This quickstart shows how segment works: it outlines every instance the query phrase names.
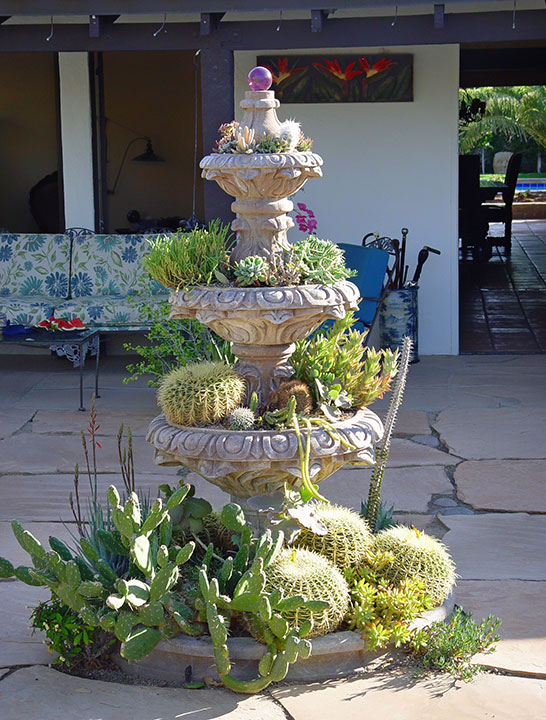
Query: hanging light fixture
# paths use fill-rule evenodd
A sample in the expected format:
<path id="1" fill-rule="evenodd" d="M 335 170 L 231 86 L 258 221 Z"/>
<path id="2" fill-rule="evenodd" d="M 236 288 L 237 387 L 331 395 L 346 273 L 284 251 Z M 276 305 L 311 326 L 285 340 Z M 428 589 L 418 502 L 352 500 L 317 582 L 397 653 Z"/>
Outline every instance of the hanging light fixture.
<path id="1" fill-rule="evenodd" d="M 108 194 L 113 195 L 116 190 L 128 153 L 133 144 L 140 141 L 146 141 L 146 151 L 132 158 L 132 161 L 141 162 L 164 162 L 163 158 L 157 155 L 153 149 L 151 138 L 147 136 L 142 136 L 133 139 L 129 142 L 125 150 L 112 188 L 108 190 Z"/>

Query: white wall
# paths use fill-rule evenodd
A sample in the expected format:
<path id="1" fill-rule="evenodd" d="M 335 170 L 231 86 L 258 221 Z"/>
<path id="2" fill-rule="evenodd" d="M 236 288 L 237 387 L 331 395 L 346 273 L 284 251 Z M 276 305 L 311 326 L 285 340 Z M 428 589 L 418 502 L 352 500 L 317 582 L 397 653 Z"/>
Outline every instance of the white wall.
<path id="1" fill-rule="evenodd" d="M 61 129 L 65 215 L 65 227 L 82 227 L 95 230 L 92 139 L 89 73 L 87 52 L 65 53 L 60 52 L 59 57 L 59 70 Z"/>
<path id="2" fill-rule="evenodd" d="M 398 238 L 402 227 L 409 227 L 407 257 L 412 275 L 420 247 L 427 244 L 443 251 L 441 256 L 431 255 L 424 268 L 420 283 L 419 306 L 419 354 L 456 354 L 458 350 L 458 248 L 457 235 L 458 109 L 459 47 L 455 45 L 328 50 L 326 54 L 404 52 L 414 54 L 414 103 L 294 104 L 280 106 L 279 115 L 281 120 L 294 117 L 301 122 L 304 133 L 314 139 L 313 150 L 324 158 L 324 178 L 309 181 L 293 200 L 307 203 L 319 219 L 318 235 L 333 241 L 359 243 L 364 234 L 371 231 Z M 248 88 L 246 76 L 260 54 L 286 55 L 286 51 L 250 52 L 235 52 L 235 100 L 236 108 Z M 325 51 L 294 51 L 289 54 L 319 54 Z M 296 228 L 291 231 L 292 240 L 300 236 Z"/>

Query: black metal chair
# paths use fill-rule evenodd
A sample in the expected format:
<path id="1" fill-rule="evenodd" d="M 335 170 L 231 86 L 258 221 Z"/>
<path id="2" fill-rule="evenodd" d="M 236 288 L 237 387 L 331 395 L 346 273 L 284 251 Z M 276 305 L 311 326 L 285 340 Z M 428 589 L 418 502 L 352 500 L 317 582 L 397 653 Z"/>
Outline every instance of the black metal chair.
<path id="1" fill-rule="evenodd" d="M 519 152 L 512 155 L 508 163 L 504 183 L 505 187 L 502 191 L 503 204 L 483 204 L 482 208 L 488 223 L 504 223 L 505 229 L 504 237 L 493 237 L 489 236 L 490 243 L 499 246 L 504 246 L 504 251 L 506 256 L 510 255 L 511 251 L 511 242 L 512 208 L 518 176 L 521 165 L 522 156 Z"/>
<path id="2" fill-rule="evenodd" d="M 459 155 L 459 199 L 458 203 L 459 211 L 459 237 L 461 241 L 463 257 L 465 258 L 470 248 L 474 260 L 488 260 L 491 256 L 491 246 L 487 239 L 488 227 L 488 222 L 486 218 L 486 211 L 481 207 L 480 190 L 480 159 L 478 155 Z"/>

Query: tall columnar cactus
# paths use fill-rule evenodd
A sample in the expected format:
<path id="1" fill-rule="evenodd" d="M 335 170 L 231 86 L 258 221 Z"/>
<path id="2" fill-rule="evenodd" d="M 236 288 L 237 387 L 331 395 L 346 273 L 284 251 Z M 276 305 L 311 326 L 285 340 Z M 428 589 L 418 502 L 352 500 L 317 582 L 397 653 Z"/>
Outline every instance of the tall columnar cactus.
<path id="1" fill-rule="evenodd" d="M 188 561 L 194 551 L 194 543 L 189 543 L 181 548 L 174 546 L 167 550 L 172 530 L 172 522 L 167 511 L 181 503 L 189 489 L 186 485 L 178 489 L 169 499 L 165 508 L 160 498 L 155 502 L 146 518 L 142 517 L 138 496 L 133 492 L 123 506 L 115 486 L 110 486 L 107 497 L 112 507 L 112 519 L 117 531 L 110 535 L 108 543 L 115 553 L 129 556 L 132 569 L 130 577 L 118 578 L 115 572 L 99 558 L 96 549 L 83 539 L 79 543 L 87 563 L 58 539 L 50 538 L 51 551 L 47 551 L 37 539 L 16 521 L 12 523 L 13 532 L 22 547 L 31 556 L 34 567 L 15 567 L 8 561 L 0 557 L 0 577 L 14 576 L 30 585 L 47 585 L 54 596 L 81 616 L 87 624 L 114 633 L 121 643 L 121 655 L 127 659 L 137 660 L 149 653 L 163 636 L 170 637 L 180 632 L 196 634 L 191 622 L 193 613 L 177 596 L 173 589 L 179 578 L 179 566 Z"/>
<path id="2" fill-rule="evenodd" d="M 313 506 L 314 514 L 327 528 L 327 533 L 323 535 L 317 535 L 309 528 L 303 527 L 294 542 L 294 546 L 311 550 L 327 558 L 342 570 L 359 566 L 364 559 L 373 542 L 373 538 L 364 519 L 359 514 L 345 507 L 324 503 L 318 503 Z"/>
<path id="3" fill-rule="evenodd" d="M 174 424 L 185 426 L 200 426 L 220 421 L 243 402 L 246 392 L 246 384 L 243 378 L 237 374 L 233 368 L 221 362 L 206 361 L 184 366 L 174 370 L 165 376 L 158 390 L 158 402 L 169 421 Z"/>
<path id="4" fill-rule="evenodd" d="M 349 589 L 346 581 L 342 574 L 327 558 L 305 549 L 284 549 L 266 569 L 266 590 L 272 591 L 276 589 L 282 590 L 288 596 L 301 596 L 309 600 L 321 600 L 327 602 L 328 606 L 321 609 L 315 609 L 304 604 L 293 608 L 288 606 L 280 613 L 291 627 L 298 627 L 304 622 L 309 622 L 312 626 L 307 636 L 314 637 L 324 635 L 337 629 L 343 620 L 349 606 Z"/>
<path id="5" fill-rule="evenodd" d="M 440 541 L 414 528 L 409 528 L 405 526 L 397 526 L 383 531 L 377 534 L 374 539 L 374 549 L 381 552 L 389 552 L 393 554 L 395 559 L 394 563 L 385 570 L 385 577 L 394 584 L 407 579 L 419 577 L 424 581 L 425 589 L 432 599 L 434 606 L 441 604 L 449 595 L 456 581 L 455 566 L 444 544 Z"/>
<path id="6" fill-rule="evenodd" d="M 396 420 L 398 409 L 401 405 L 405 388 L 411 353 L 413 345 L 411 338 L 405 337 L 403 341 L 402 350 L 397 375 L 390 400 L 382 439 L 376 451 L 376 461 L 371 475 L 366 510 L 366 519 L 372 532 L 376 532 L 379 512 L 382 481 L 386 467 L 390 449 L 391 438 Z"/>
<path id="7" fill-rule="evenodd" d="M 308 600 L 301 595 L 288 595 L 279 587 L 268 589 L 266 585 L 266 573 L 281 551 L 284 538 L 281 532 L 274 539 L 270 531 L 266 531 L 256 543 L 252 542 L 250 525 L 246 524 L 241 508 L 231 502 L 222 511 L 222 522 L 235 533 L 239 533 L 239 550 L 234 558 L 227 558 L 215 577 L 210 577 L 209 564 L 206 559 L 199 573 L 200 596 L 195 604 L 202 617 L 206 618 L 213 644 L 215 661 L 220 678 L 226 687 L 237 692 L 254 693 L 261 691 L 271 683 L 283 680 L 288 672 L 289 665 L 300 657 L 305 658 L 311 654 L 311 642 L 304 637 L 312 630 L 311 622 L 303 620 L 299 626 L 289 624 L 283 614 L 303 608 L 309 613 L 321 613 L 327 608 L 328 602 L 316 600 Z M 244 612 L 254 634 L 263 639 L 268 648 L 259 663 L 259 676 L 250 680 L 240 680 L 233 675 L 227 643 L 228 629 L 228 618 L 231 611 Z"/>

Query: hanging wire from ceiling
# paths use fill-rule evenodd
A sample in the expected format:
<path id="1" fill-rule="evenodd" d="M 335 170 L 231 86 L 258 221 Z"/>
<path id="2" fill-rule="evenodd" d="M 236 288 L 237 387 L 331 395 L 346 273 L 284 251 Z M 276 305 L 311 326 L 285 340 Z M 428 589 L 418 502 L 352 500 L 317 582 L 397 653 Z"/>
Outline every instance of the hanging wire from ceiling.
<path id="1" fill-rule="evenodd" d="M 153 34 L 154 38 L 158 36 L 161 32 L 167 33 L 166 24 L 166 20 L 167 16 L 168 15 L 164 14 L 163 19 L 163 21 L 161 25 Z"/>
<path id="2" fill-rule="evenodd" d="M 396 5 L 395 8 L 395 14 L 393 19 L 391 23 L 391 27 L 394 27 L 397 21 L 398 17 L 398 5 Z"/>
<path id="3" fill-rule="evenodd" d="M 279 13 L 279 22 L 276 28 L 276 30 L 278 33 L 281 29 L 283 17 L 282 16 L 282 8 Z"/>
<path id="4" fill-rule="evenodd" d="M 48 37 L 45 38 L 46 42 L 49 42 L 54 36 L 53 16 L 50 16 L 50 33 Z"/>
<path id="5" fill-rule="evenodd" d="M 513 30 L 516 29 L 516 6 L 517 0 L 514 0 L 513 6 L 512 21 L 512 28 Z"/>

